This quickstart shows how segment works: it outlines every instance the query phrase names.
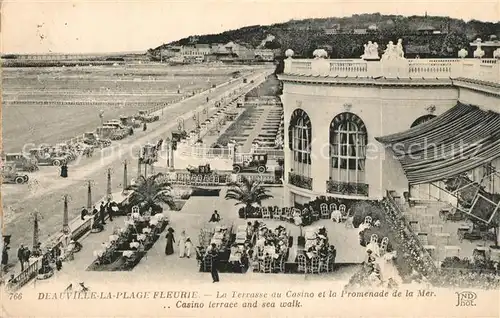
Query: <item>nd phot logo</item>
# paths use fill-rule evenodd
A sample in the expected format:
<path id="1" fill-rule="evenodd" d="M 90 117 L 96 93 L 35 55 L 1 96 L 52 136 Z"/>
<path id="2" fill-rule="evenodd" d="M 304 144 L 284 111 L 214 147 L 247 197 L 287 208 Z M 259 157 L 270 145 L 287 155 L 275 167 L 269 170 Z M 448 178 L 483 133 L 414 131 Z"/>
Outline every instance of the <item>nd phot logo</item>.
<path id="1" fill-rule="evenodd" d="M 469 291 L 465 291 L 461 292 L 456 292 L 457 296 L 457 302 L 456 306 L 463 306 L 467 307 L 476 306 L 476 304 L 474 302 L 477 297 L 477 294 L 473 292 Z"/>

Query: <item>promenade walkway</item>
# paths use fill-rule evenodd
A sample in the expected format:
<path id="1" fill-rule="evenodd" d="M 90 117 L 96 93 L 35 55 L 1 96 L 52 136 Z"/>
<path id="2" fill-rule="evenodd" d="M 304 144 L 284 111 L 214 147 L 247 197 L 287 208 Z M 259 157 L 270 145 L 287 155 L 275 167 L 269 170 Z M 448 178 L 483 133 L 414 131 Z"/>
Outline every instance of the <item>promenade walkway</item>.
<path id="1" fill-rule="evenodd" d="M 112 191 L 120 189 L 123 176 L 123 160 L 134 163 L 140 146 L 148 142 L 155 142 L 160 138 L 166 138 L 177 126 L 176 118 L 183 118 L 187 131 L 194 125 L 192 115 L 206 107 L 206 96 L 211 100 L 220 100 L 230 91 L 246 86 L 237 81 L 194 96 L 158 112 L 158 114 L 162 114 L 160 121 L 149 125 L 146 132 L 138 131 L 132 138 L 118 142 L 111 148 L 99 153 L 92 158 L 85 158 L 77 165 L 69 166 L 69 178 L 65 179 L 58 178 L 58 172 L 50 168 L 54 176 L 39 180 L 38 185 L 31 190 L 27 186 L 23 187 L 26 191 L 14 191 L 10 193 L 9 189 L 2 188 L 4 210 L 14 214 L 5 225 L 4 234 L 12 235 L 9 263 L 18 263 L 14 252 L 21 243 L 29 246 L 32 240 L 32 224 L 30 220 L 30 212 L 36 209 L 41 212 L 43 218 L 40 223 L 40 238 L 42 242 L 59 229 L 62 223 L 62 194 L 67 194 L 71 197 L 69 213 L 70 219 L 78 215 L 82 206 L 86 205 L 86 180 L 94 180 L 93 191 L 95 197 L 101 197 L 106 191 L 106 181 L 105 168 L 111 168 L 113 173 L 112 178 Z M 269 70 L 260 70 L 248 78 L 258 83 Z M 128 169 L 129 178 L 133 178 L 137 173 L 137 164 L 129 164 Z M 215 112 L 215 107 L 210 107 L 210 113 Z M 36 172 L 32 177 L 37 178 Z"/>
<path id="2" fill-rule="evenodd" d="M 273 107 L 267 107 L 263 106 L 265 107 L 258 107 L 264 110 L 260 116 L 258 123 L 254 126 L 244 144 L 243 143 L 242 152 L 245 153 L 249 153 L 252 146 L 253 141 L 255 140 L 262 131 L 263 126 L 267 119 L 269 115 L 269 113 L 272 108 Z"/>

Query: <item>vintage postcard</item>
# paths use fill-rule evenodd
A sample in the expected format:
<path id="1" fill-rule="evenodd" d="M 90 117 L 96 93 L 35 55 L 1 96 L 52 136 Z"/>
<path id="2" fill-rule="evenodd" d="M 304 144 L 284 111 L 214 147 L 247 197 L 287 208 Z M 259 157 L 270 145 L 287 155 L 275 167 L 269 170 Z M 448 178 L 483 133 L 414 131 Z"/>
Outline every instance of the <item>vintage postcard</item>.
<path id="1" fill-rule="evenodd" d="M 1 244 L 0 317 L 500 317 L 500 3 L 496 0 L 474 2 L 432 1 L 239 1 L 147 1 L 35 1 L 2 1 L 1 16 Z"/>

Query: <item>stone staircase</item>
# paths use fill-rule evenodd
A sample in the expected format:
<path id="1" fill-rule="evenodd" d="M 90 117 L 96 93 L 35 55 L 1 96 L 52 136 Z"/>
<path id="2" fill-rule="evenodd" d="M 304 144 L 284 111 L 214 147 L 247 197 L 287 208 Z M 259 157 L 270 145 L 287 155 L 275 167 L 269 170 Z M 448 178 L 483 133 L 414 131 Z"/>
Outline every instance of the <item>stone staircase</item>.
<path id="1" fill-rule="evenodd" d="M 462 225 L 457 222 L 444 221 L 440 216 L 440 210 L 449 208 L 448 204 L 444 202 L 433 201 L 421 202 L 411 207 L 407 204 L 399 200 L 399 204 L 412 229 L 418 237 L 424 247 L 435 261 L 437 265 L 447 257 L 451 257 L 455 256 L 460 257 L 471 256 L 467 252 L 474 249 L 467 248 L 463 248 L 464 243 L 466 244 L 469 242 L 461 242 L 456 232 Z"/>

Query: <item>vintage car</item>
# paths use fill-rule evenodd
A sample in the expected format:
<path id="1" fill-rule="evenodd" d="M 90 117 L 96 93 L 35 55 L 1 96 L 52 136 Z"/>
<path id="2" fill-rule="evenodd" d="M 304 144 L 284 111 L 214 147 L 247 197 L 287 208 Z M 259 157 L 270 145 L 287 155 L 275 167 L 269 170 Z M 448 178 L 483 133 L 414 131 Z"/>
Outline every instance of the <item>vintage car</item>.
<path id="1" fill-rule="evenodd" d="M 131 116 L 120 116 L 120 123 L 124 126 L 135 128 L 139 128 L 141 127 L 141 123 Z"/>
<path id="2" fill-rule="evenodd" d="M 19 174 L 16 168 L 16 164 L 13 162 L 6 164 L 2 167 L 2 172 L 3 182 L 5 183 L 9 183 L 22 184 L 27 183 L 29 179 L 28 175 L 25 175 Z"/>
<path id="3" fill-rule="evenodd" d="M 254 153 L 246 155 L 241 154 L 236 156 L 233 165 L 233 169 L 234 173 L 245 172 L 251 172 L 266 173 L 267 169 L 268 154 L 262 154 Z"/>
<path id="4" fill-rule="evenodd" d="M 68 163 L 70 160 L 68 156 L 59 154 L 54 152 L 47 151 L 47 149 L 37 148 L 31 148 L 28 153 L 31 158 L 35 158 L 40 165 L 47 165 L 60 166 Z"/>
<path id="5" fill-rule="evenodd" d="M 157 115 L 150 115 L 144 110 L 139 110 L 138 114 L 135 117 L 136 120 L 140 120 L 140 121 L 148 123 L 157 121 L 159 120 L 159 116 Z"/>
<path id="6" fill-rule="evenodd" d="M 38 163 L 36 159 L 34 158 L 29 158 L 29 156 L 26 156 L 21 153 L 7 153 L 6 155 L 5 153 L 3 160 L 5 165 L 14 164 L 14 165 L 17 170 L 24 171 L 33 172 L 39 170 Z"/>
<path id="7" fill-rule="evenodd" d="M 111 140 L 107 139 L 103 139 L 99 137 L 96 133 L 92 132 L 88 132 L 84 134 L 84 138 L 83 141 L 85 144 L 94 146 L 102 148 L 107 147 L 111 145 Z"/>

